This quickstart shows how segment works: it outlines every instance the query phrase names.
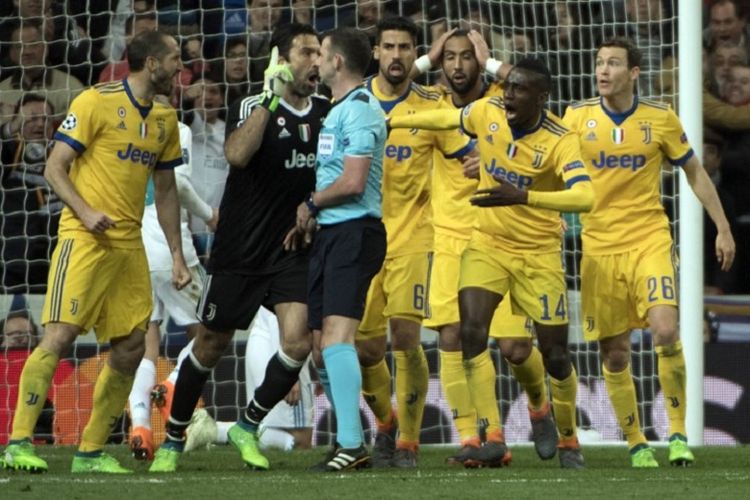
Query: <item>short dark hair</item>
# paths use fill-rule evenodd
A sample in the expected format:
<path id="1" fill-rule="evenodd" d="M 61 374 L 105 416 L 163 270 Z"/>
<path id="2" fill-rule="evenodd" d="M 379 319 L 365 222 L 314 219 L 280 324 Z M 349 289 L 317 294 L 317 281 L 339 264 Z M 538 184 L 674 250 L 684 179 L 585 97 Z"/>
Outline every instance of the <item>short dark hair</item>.
<path id="1" fill-rule="evenodd" d="M 41 37 L 43 36 L 44 32 L 42 22 L 39 18 L 23 19 L 17 18 L 10 21 L 7 25 L 9 41 L 12 41 L 14 32 L 19 32 L 19 40 L 21 37 L 20 33 L 23 29 L 30 28 L 36 29 Z"/>
<path id="2" fill-rule="evenodd" d="M 640 67 L 642 55 L 635 43 L 628 38 L 622 37 L 617 37 L 608 39 L 599 44 L 597 48 L 597 54 L 603 48 L 607 47 L 621 48 L 627 51 L 627 59 L 628 69 L 631 69 L 635 67 Z"/>
<path id="3" fill-rule="evenodd" d="M 410 18 L 404 17 L 389 17 L 382 20 L 377 23 L 376 40 L 376 44 L 380 44 L 382 33 L 386 31 L 400 31 L 409 33 L 415 45 L 419 35 L 419 30 L 415 23 Z"/>
<path id="4" fill-rule="evenodd" d="M 745 17 L 744 7 L 743 3 L 736 0 L 714 0 L 710 3 L 709 10 L 709 15 L 714 6 L 730 3 L 729 4 L 733 5 L 736 17 L 739 19 L 741 19 Z"/>
<path id="5" fill-rule="evenodd" d="M 539 59 L 527 57 L 522 59 L 515 64 L 513 69 L 522 69 L 534 73 L 538 78 L 538 82 L 540 89 L 544 92 L 550 92 L 552 88 L 552 80 L 550 71 L 545 63 Z"/>
<path id="6" fill-rule="evenodd" d="M 726 142 L 722 135 L 713 129 L 709 127 L 704 127 L 703 132 L 703 143 L 715 145 L 718 149 L 720 154 L 722 154 L 726 146 Z"/>
<path id="7" fill-rule="evenodd" d="M 135 21 L 140 20 L 146 19 L 158 22 L 156 14 L 153 12 L 144 12 L 142 13 L 137 13 L 132 15 L 127 18 L 125 26 L 125 33 L 128 35 L 132 33 L 134 27 Z"/>
<path id="8" fill-rule="evenodd" d="M 50 114 L 54 115 L 54 107 L 50 101 L 43 95 L 31 92 L 33 93 L 23 93 L 21 98 L 17 102 L 14 110 L 14 114 L 18 114 L 23 106 L 29 103 L 36 102 L 44 102 L 51 112 Z"/>
<path id="9" fill-rule="evenodd" d="M 288 60 L 290 51 L 293 44 L 293 40 L 298 36 L 303 35 L 310 35 L 317 36 L 318 34 L 312 25 L 293 22 L 292 23 L 284 24 L 274 29 L 270 41 L 270 47 L 278 47 L 279 55 Z"/>
<path id="10" fill-rule="evenodd" d="M 154 57 L 160 60 L 168 51 L 166 40 L 172 36 L 158 30 L 141 33 L 134 37 L 128 45 L 127 50 L 127 58 L 129 65 L 130 71 L 134 72 L 143 70 L 147 57 Z"/>
<path id="11" fill-rule="evenodd" d="M 363 77 L 367 71 L 372 55 L 372 47 L 366 34 L 358 29 L 350 27 L 344 27 L 335 29 L 327 33 L 324 38 L 330 38 L 331 47 L 334 51 L 343 55 L 345 66 L 348 70 L 358 76 Z"/>
<path id="12" fill-rule="evenodd" d="M 243 36 L 235 36 L 227 39 L 224 45 L 224 55 L 226 56 L 232 48 L 236 46 L 241 45 L 245 46 L 247 53 L 247 48 L 249 45 L 248 40 Z"/>

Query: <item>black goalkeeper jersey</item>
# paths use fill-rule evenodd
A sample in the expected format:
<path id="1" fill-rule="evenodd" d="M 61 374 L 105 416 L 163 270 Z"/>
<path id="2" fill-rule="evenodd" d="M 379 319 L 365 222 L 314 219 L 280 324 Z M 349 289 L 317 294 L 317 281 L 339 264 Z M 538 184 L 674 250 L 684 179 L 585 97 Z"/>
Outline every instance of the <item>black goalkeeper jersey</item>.
<path id="1" fill-rule="evenodd" d="M 299 252 L 286 252 L 282 246 L 284 238 L 296 222 L 296 209 L 315 188 L 315 166 L 318 135 L 330 105 L 326 98 L 311 95 L 309 107 L 301 111 L 296 110 L 282 100 L 270 117 L 265 129 L 261 146 L 244 169 L 230 168 L 219 211 L 219 222 L 208 265 L 208 273 L 231 272 L 242 274 L 263 274 L 285 268 L 299 256 Z M 236 100 L 230 107 L 226 127 L 226 138 L 249 118 L 252 111 L 262 97 L 255 95 Z"/>

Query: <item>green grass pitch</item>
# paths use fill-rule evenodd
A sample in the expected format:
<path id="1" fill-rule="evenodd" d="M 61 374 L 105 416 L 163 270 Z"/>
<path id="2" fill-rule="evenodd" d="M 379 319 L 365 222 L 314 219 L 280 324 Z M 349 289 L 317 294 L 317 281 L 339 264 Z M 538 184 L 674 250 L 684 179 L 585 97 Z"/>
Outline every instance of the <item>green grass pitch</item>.
<path id="1" fill-rule="evenodd" d="M 272 470 L 265 472 L 255 472 L 245 468 L 234 449 L 224 446 L 187 454 L 182 458 L 180 471 L 174 474 L 147 474 L 147 465 L 130 459 L 125 446 L 111 446 L 107 451 L 121 459 L 124 465 L 135 468 L 136 474 L 124 476 L 98 475 L 70 475 L 69 470 L 74 447 L 42 447 L 39 454 L 49 462 L 50 472 L 38 475 L 0 470 L 0 498 L 23 500 L 30 499 L 61 500 L 94 498 L 106 500 L 133 499 L 169 500 L 203 499 L 220 500 L 236 498 L 265 500 L 277 498 L 306 499 L 327 498 L 359 500 L 367 498 L 440 499 L 471 500 L 487 498 L 501 499 L 540 498 L 599 498 L 607 500 L 618 498 L 701 499 L 750 499 L 750 446 L 727 448 L 712 447 L 695 449 L 696 464 L 689 468 L 673 468 L 666 463 L 667 448 L 657 449 L 657 457 L 663 466 L 654 470 L 632 470 L 624 447 L 585 447 L 586 471 L 566 471 L 559 469 L 557 459 L 541 463 L 531 447 L 515 447 L 512 467 L 500 469 L 465 470 L 444 464 L 444 460 L 454 449 L 445 447 L 422 447 L 419 469 L 406 471 L 384 470 L 326 474 L 307 472 L 305 468 L 321 459 L 324 449 L 288 453 L 268 452 Z"/>

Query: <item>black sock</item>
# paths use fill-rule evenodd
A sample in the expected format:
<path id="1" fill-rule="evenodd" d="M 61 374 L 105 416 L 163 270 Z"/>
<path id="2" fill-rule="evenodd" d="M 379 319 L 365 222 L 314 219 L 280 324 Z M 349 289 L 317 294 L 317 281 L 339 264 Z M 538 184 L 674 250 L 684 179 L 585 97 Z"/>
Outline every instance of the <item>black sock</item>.
<path id="1" fill-rule="evenodd" d="M 302 366 L 296 367 L 291 367 L 284 364 L 277 354 L 271 358 L 267 366 L 263 383 L 256 388 L 253 399 L 251 400 L 241 418 L 247 423 L 252 425 L 257 426 L 276 404 L 282 400 L 289 392 L 298 380 Z"/>
<path id="2" fill-rule="evenodd" d="M 192 353 L 184 359 L 180 368 L 175 386 L 169 420 L 166 425 L 167 438 L 180 441 L 184 439 L 184 432 L 189 424 L 194 410 L 201 395 L 204 386 L 212 370 L 194 364 Z"/>

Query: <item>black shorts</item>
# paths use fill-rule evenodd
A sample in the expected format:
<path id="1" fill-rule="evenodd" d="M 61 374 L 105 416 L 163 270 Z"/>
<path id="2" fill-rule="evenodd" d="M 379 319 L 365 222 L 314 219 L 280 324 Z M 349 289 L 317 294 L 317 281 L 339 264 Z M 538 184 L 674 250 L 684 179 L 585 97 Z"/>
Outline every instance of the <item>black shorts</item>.
<path id="1" fill-rule="evenodd" d="M 323 318 L 332 315 L 338 315 L 361 320 L 364 312 L 366 298 L 370 282 L 382 266 L 386 251 L 386 232 L 381 220 L 372 218 L 363 218 L 323 227 L 317 232 L 310 256 L 310 264 L 308 280 L 308 326 L 314 330 L 321 330 Z"/>
<path id="2" fill-rule="evenodd" d="M 292 302 L 307 303 L 307 291 L 306 287 L 309 261 L 307 256 L 300 256 L 292 265 L 281 270 L 265 273 L 246 275 L 224 272 L 208 274 L 202 296 L 198 306 L 197 313 L 202 324 L 211 330 L 222 331 L 248 328 L 261 305 L 271 309 L 275 304 Z"/>

